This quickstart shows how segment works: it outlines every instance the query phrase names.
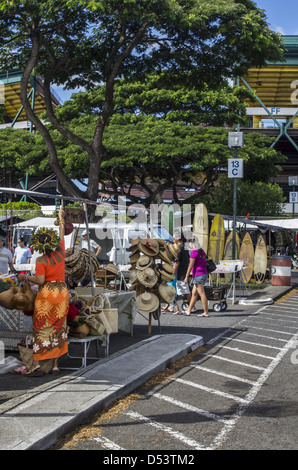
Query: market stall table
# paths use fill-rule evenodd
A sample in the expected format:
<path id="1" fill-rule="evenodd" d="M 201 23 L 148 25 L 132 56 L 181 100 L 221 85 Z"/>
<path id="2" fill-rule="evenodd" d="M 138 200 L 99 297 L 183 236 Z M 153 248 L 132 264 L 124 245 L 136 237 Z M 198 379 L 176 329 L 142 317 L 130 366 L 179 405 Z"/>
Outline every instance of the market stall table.
<path id="1" fill-rule="evenodd" d="M 137 312 L 137 308 L 136 295 L 135 291 L 120 291 L 118 292 L 95 289 L 95 295 L 106 295 L 111 303 L 111 308 L 115 308 L 118 309 L 118 329 L 125 332 L 130 333 L 131 336 L 133 336 L 133 322 L 136 316 Z M 90 287 L 85 288 L 76 288 L 74 291 L 77 296 L 87 299 L 90 299 L 92 296 Z"/>

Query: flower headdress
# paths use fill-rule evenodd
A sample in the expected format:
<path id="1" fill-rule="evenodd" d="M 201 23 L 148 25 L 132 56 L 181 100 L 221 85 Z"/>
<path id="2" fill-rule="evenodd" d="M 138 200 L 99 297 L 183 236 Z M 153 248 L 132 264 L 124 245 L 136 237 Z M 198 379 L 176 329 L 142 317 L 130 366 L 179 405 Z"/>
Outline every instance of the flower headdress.
<path id="1" fill-rule="evenodd" d="M 42 227 L 32 235 L 30 244 L 34 249 L 40 253 L 44 253 L 48 250 L 55 251 L 58 246 L 60 239 L 58 233 L 53 229 Z"/>

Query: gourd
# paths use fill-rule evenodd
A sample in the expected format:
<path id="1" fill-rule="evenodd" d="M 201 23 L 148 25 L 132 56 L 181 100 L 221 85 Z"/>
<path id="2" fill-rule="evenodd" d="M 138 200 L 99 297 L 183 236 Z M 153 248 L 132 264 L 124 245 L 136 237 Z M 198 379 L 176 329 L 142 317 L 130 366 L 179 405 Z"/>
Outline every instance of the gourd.
<path id="1" fill-rule="evenodd" d="M 25 310 L 29 312 L 34 310 L 34 304 L 37 294 L 37 293 L 32 290 L 29 282 L 27 281 L 26 280 L 23 287 L 24 293 L 29 299 L 29 304 L 27 308 Z"/>
<path id="2" fill-rule="evenodd" d="M 14 309 L 14 307 L 12 305 L 12 299 L 18 291 L 16 286 L 12 287 L 8 290 L 1 293 L 0 294 L 0 305 L 5 308 L 8 309 Z"/>
<path id="3" fill-rule="evenodd" d="M 15 288 L 16 292 L 13 296 L 11 300 L 12 307 L 13 309 L 22 310 L 27 310 L 30 304 L 30 298 L 26 295 L 25 294 L 22 287 L 20 286 L 19 286 Z"/>

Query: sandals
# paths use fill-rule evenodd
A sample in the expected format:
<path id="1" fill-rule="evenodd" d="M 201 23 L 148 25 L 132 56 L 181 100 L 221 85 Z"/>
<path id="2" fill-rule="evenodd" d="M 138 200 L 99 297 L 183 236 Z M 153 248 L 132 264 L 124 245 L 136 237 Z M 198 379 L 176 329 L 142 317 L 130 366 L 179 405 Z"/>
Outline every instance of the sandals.
<path id="1" fill-rule="evenodd" d="M 36 377 L 43 376 L 44 374 L 40 367 L 41 366 L 38 366 L 27 373 L 23 374 L 27 376 Z"/>
<path id="2" fill-rule="evenodd" d="M 175 311 L 177 312 L 173 312 L 173 315 L 183 315 L 183 313 L 179 311 Z"/>
<path id="3" fill-rule="evenodd" d="M 200 314 L 196 316 L 199 317 L 210 317 L 210 315 L 209 314 L 205 315 L 207 314 Z"/>
<path id="4" fill-rule="evenodd" d="M 165 314 L 167 311 L 171 311 L 169 309 L 169 307 L 162 307 L 161 310 L 161 312 Z"/>

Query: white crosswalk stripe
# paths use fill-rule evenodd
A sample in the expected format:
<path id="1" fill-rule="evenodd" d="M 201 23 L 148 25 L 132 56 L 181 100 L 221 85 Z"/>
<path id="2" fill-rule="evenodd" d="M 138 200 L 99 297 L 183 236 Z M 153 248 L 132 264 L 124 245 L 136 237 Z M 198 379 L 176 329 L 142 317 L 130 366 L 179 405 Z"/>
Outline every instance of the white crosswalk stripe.
<path id="1" fill-rule="evenodd" d="M 252 403 L 272 373 L 284 357 L 298 340 L 297 326 L 298 322 L 298 294 L 286 302 L 263 307 L 242 319 L 232 328 L 227 328 L 206 343 L 206 352 L 200 353 L 199 359 L 189 364 L 167 379 L 166 383 L 158 384 L 151 390 L 146 392 L 146 401 L 151 403 L 147 416 L 140 412 L 142 402 L 137 400 L 128 410 L 121 412 L 125 418 L 138 422 L 140 426 L 154 428 L 158 434 L 157 441 L 162 436 L 176 441 L 193 450 L 218 450 Z M 182 426 L 184 421 L 166 421 L 177 414 L 177 408 L 180 414 L 184 411 L 187 417 L 194 415 L 192 427 Z M 118 443 L 101 436 L 94 439 L 105 449 L 117 450 Z M 171 448 L 179 448 L 173 444 Z M 163 417 L 163 422 L 157 417 Z M 208 431 L 204 428 L 208 424 Z M 238 349 L 237 344 L 242 345 Z"/>

